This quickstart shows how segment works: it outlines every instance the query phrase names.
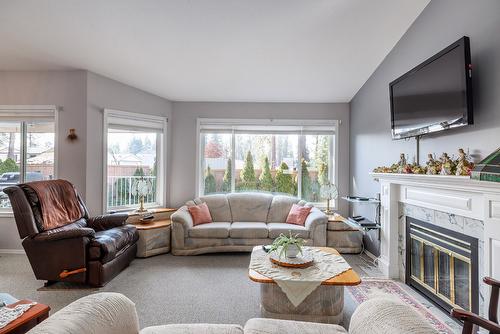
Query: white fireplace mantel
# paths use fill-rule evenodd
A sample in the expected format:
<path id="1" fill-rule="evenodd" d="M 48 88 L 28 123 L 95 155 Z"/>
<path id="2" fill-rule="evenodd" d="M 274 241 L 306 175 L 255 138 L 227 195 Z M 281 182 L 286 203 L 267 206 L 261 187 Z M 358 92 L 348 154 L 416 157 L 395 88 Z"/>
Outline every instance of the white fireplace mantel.
<path id="1" fill-rule="evenodd" d="M 399 271 L 398 262 L 399 258 L 398 237 L 399 203 L 404 203 L 483 221 L 484 225 L 484 270 L 483 275 L 500 279 L 500 183 L 472 180 L 468 177 L 432 175 L 402 174 L 370 173 L 372 177 L 380 182 L 381 210 L 381 252 L 379 260 L 379 267 L 388 278 L 399 278 Z"/>

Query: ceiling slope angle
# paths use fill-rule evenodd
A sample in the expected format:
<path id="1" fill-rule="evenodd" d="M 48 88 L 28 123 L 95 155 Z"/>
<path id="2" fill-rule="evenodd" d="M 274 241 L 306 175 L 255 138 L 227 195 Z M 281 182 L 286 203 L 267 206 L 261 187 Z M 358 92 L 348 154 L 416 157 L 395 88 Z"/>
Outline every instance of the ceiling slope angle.
<path id="1" fill-rule="evenodd" d="M 322 102 L 349 102 L 426 6 L 430 0 L 316 0 L 221 0 L 213 1 L 191 0 L 107 0 L 20 0 L 14 1 L 0 0 L 0 70 L 55 70 L 78 69 L 88 70 L 169 99 L 179 101 Z"/>

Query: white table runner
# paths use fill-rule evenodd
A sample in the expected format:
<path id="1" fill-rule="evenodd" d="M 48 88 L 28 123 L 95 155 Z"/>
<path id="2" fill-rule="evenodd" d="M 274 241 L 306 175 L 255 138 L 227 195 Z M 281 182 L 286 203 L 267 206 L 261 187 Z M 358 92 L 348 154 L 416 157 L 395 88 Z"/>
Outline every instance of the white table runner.
<path id="1" fill-rule="evenodd" d="M 273 279 L 276 283 L 286 295 L 292 304 L 296 307 L 324 281 L 343 273 L 351 268 L 342 256 L 325 252 L 317 248 L 307 247 L 303 247 L 303 252 L 309 252 L 313 255 L 314 259 L 313 265 L 307 268 L 287 268 L 276 265 L 271 262 L 269 258 L 269 254 L 264 251 L 261 246 L 256 246 L 252 252 L 249 268 L 269 278 Z"/>
<path id="2" fill-rule="evenodd" d="M 25 304 L 19 304 L 12 308 L 8 307 L 5 306 L 0 308 L 0 329 L 5 327 L 6 326 L 11 322 L 23 315 L 26 311 L 34 305 L 36 305 L 36 301 L 31 303 Z"/>

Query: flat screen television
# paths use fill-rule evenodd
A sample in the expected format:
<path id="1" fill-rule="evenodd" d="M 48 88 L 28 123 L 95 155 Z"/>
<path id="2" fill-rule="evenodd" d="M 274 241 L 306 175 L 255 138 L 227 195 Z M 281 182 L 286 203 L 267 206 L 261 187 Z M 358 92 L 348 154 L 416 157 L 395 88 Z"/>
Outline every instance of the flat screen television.
<path id="1" fill-rule="evenodd" d="M 431 133 L 473 124 L 472 90 L 471 77 L 471 63 L 469 38 L 465 36 L 390 83 L 391 126 L 393 139 L 399 139 L 419 136 Z"/>

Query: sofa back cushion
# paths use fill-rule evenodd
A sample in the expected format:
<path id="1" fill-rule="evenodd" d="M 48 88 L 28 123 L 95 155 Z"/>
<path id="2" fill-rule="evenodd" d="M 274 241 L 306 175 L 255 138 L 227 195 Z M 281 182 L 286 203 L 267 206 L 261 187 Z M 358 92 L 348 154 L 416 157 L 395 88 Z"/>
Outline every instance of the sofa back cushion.
<path id="1" fill-rule="evenodd" d="M 285 223 L 288 215 L 293 204 L 306 203 L 295 197 L 281 195 L 277 195 L 273 197 L 270 207 L 269 212 L 267 219 L 267 223 Z"/>
<path id="2" fill-rule="evenodd" d="M 266 222 L 269 210 L 273 197 L 272 195 L 263 193 L 232 193 L 227 195 L 231 211 L 233 222 Z"/>
<path id="3" fill-rule="evenodd" d="M 203 196 L 194 200 L 194 204 L 198 205 L 202 203 L 206 203 L 208 207 L 213 221 L 216 222 L 231 222 L 231 211 L 227 197 L 225 194 L 215 194 Z M 187 204 L 189 207 L 191 203 L 188 202 Z"/>

